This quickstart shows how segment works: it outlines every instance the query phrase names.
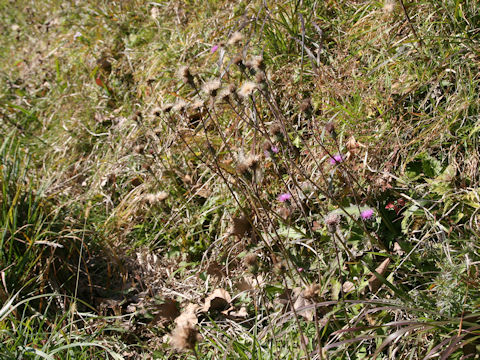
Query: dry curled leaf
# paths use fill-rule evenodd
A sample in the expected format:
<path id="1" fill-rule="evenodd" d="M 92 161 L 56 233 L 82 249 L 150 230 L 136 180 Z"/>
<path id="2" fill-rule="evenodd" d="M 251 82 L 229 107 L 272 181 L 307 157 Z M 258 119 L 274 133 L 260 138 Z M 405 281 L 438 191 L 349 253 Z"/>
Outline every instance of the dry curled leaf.
<path id="1" fill-rule="evenodd" d="M 238 311 L 233 308 L 233 307 L 230 309 L 224 312 L 223 313 L 229 318 L 233 320 L 237 320 L 244 319 L 248 317 L 248 313 L 246 307 L 242 306 Z"/>
<path id="2" fill-rule="evenodd" d="M 200 308 L 201 310 L 201 306 L 196 304 L 188 304 L 187 306 L 181 314 L 175 320 L 176 325 L 179 326 L 193 326 L 197 324 L 198 322 L 197 313 Z"/>
<path id="3" fill-rule="evenodd" d="M 297 297 L 295 301 L 293 306 L 295 310 L 298 315 L 303 317 L 309 321 L 313 321 L 314 317 L 314 312 L 315 308 L 313 307 L 314 303 L 313 301 L 304 297 L 302 291 Z"/>
<path id="4" fill-rule="evenodd" d="M 363 147 L 365 147 L 366 146 L 357 141 L 353 135 L 347 140 L 346 145 L 347 149 L 351 152 L 355 152 L 358 148 Z"/>
<path id="5" fill-rule="evenodd" d="M 354 289 L 355 287 L 354 283 L 350 281 L 347 281 L 343 283 L 342 287 L 343 293 L 348 293 Z"/>
<path id="6" fill-rule="evenodd" d="M 231 308 L 231 298 L 228 292 L 224 288 L 220 288 L 213 291 L 205 300 L 203 308 L 203 312 L 216 311 L 222 311 Z"/>
<path id="7" fill-rule="evenodd" d="M 177 305 L 177 303 L 174 299 L 166 298 L 162 304 L 156 306 L 157 313 L 153 322 L 163 324 L 172 322 L 176 318 L 180 315 Z"/>
<path id="8" fill-rule="evenodd" d="M 401 256 L 405 254 L 405 252 L 402 248 L 398 242 L 395 242 L 394 244 L 393 251 L 395 255 L 397 255 Z"/>
<path id="9" fill-rule="evenodd" d="M 182 351 L 194 349 L 196 343 L 202 340 L 202 338 L 195 326 L 188 325 L 184 326 L 176 326 L 172 332 L 171 339 L 171 343 L 174 348 L 179 351 Z"/>
<path id="10" fill-rule="evenodd" d="M 240 216 L 242 217 L 233 217 L 232 219 L 232 223 L 229 232 L 230 235 L 234 235 L 239 237 L 240 238 L 241 238 L 251 229 L 251 225 L 249 221 L 245 216 Z"/>
<path id="11" fill-rule="evenodd" d="M 301 287 L 297 287 L 292 290 L 291 289 L 287 289 L 277 298 L 276 302 L 285 305 L 285 309 L 288 309 L 295 312 L 298 315 L 303 317 L 309 321 L 312 321 L 314 318 L 314 312 L 315 310 L 313 306 L 314 302 L 304 296 L 304 292 Z M 291 304 L 293 304 L 293 309 L 291 305 Z"/>
<path id="12" fill-rule="evenodd" d="M 198 319 L 196 314 L 201 307 L 196 304 L 188 304 L 184 310 L 175 320 L 176 325 L 171 334 L 170 341 L 171 339 L 171 345 L 177 350 L 182 351 L 186 350 L 193 349 L 198 341 L 201 341 L 201 337 L 196 328 L 196 326 L 198 323 Z"/>
<path id="13" fill-rule="evenodd" d="M 241 291 L 250 291 L 263 286 L 264 284 L 263 276 L 260 274 L 255 276 L 251 275 L 246 275 L 241 278 L 236 284 L 236 288 Z"/>
<path id="14" fill-rule="evenodd" d="M 380 287 L 382 283 L 380 279 L 374 274 L 373 274 L 368 281 L 368 285 L 371 292 L 376 292 Z M 375 270 L 378 274 L 383 276 L 384 277 L 387 270 L 389 264 L 390 264 L 391 260 L 390 258 L 386 258 Z"/>
<path id="15" fill-rule="evenodd" d="M 223 268 L 217 261 L 214 261 L 210 263 L 206 270 L 208 275 L 211 275 L 219 278 L 223 278 L 227 275 L 226 274 Z"/>

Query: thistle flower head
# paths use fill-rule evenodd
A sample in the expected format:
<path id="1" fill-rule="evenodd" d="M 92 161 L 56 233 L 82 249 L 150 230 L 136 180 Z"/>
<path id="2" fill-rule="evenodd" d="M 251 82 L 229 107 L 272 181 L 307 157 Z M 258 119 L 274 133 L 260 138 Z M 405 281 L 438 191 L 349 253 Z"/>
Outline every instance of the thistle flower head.
<path id="1" fill-rule="evenodd" d="M 244 98 L 246 98 L 251 95 L 256 88 L 257 88 L 257 84 L 254 82 L 250 81 L 246 81 L 240 88 L 238 92 L 238 95 Z"/>
<path id="2" fill-rule="evenodd" d="M 182 66 L 178 71 L 178 75 L 181 80 L 186 84 L 190 84 L 188 85 L 194 86 L 194 79 L 189 67 L 187 66 Z"/>
<path id="3" fill-rule="evenodd" d="M 339 225 L 341 220 L 341 218 L 339 214 L 333 213 L 331 213 L 325 217 L 325 223 L 329 232 L 334 233 Z"/>
<path id="4" fill-rule="evenodd" d="M 258 259 L 257 254 L 253 253 L 248 253 L 244 258 L 245 264 L 249 266 L 256 266 L 258 263 Z"/>
<path id="5" fill-rule="evenodd" d="M 265 72 L 261 71 L 260 71 L 256 73 L 255 77 L 255 81 L 260 84 L 264 84 L 266 81 L 266 76 Z"/>
<path id="6" fill-rule="evenodd" d="M 167 103 L 166 105 L 165 103 L 161 109 L 163 112 L 167 113 L 171 111 L 174 106 L 174 104 L 172 103 Z"/>
<path id="7" fill-rule="evenodd" d="M 303 292 L 303 296 L 307 299 L 311 299 L 315 298 L 319 295 L 320 287 L 318 284 L 311 284 L 305 288 Z"/>
<path id="8" fill-rule="evenodd" d="M 246 62 L 245 61 L 245 66 L 253 70 L 258 71 L 264 70 L 265 67 L 264 66 L 263 57 L 261 56 L 253 56 L 251 59 Z"/>
<path id="9" fill-rule="evenodd" d="M 280 261 L 276 263 L 275 262 L 274 268 L 274 272 L 279 275 L 280 275 L 284 274 L 287 270 L 287 265 L 285 261 L 283 260 Z"/>
<path id="10" fill-rule="evenodd" d="M 311 112 L 312 108 L 311 98 L 305 98 L 301 103 L 299 107 L 299 110 L 303 113 Z"/>
<path id="11" fill-rule="evenodd" d="M 172 108 L 172 110 L 178 112 L 185 111 L 188 106 L 188 104 L 185 100 L 181 99 L 179 99 Z"/>
<path id="12" fill-rule="evenodd" d="M 159 107 L 157 107 L 153 109 L 152 114 L 157 117 L 161 115 L 163 109 Z"/>
<path id="13" fill-rule="evenodd" d="M 160 203 L 166 199 L 168 198 L 168 193 L 164 191 L 160 191 L 162 192 L 152 193 L 147 194 L 144 196 L 144 200 L 150 205 L 154 205 Z"/>
<path id="14" fill-rule="evenodd" d="M 283 140 L 284 136 L 284 132 L 282 124 L 280 122 L 276 122 L 272 124 L 270 128 L 270 134 L 274 137 L 280 140 Z"/>
<path id="15" fill-rule="evenodd" d="M 245 66 L 242 56 L 238 55 L 240 56 L 237 56 L 232 60 L 233 64 L 237 65 L 240 69 L 240 70 L 244 71 L 246 67 Z"/>
<path id="16" fill-rule="evenodd" d="M 215 97 L 219 88 L 220 88 L 221 84 L 219 80 L 215 79 L 207 82 L 202 86 L 203 91 L 211 97 Z"/>
<path id="17" fill-rule="evenodd" d="M 395 10 L 396 4 L 394 0 L 385 0 L 384 4 L 383 9 L 385 13 L 391 13 Z"/>
<path id="18" fill-rule="evenodd" d="M 227 43 L 229 45 L 234 45 L 241 41 L 243 39 L 243 35 L 238 31 L 237 31 L 233 33 Z"/>
<path id="19" fill-rule="evenodd" d="M 330 164 L 335 165 L 342 162 L 344 160 L 342 155 L 341 154 L 337 154 L 335 155 L 329 159 Z"/>
<path id="20" fill-rule="evenodd" d="M 283 193 L 278 196 L 278 201 L 281 202 L 285 202 L 291 199 L 292 197 L 293 196 L 289 193 Z"/>
<path id="21" fill-rule="evenodd" d="M 254 172 L 258 167 L 260 160 L 259 156 L 255 155 L 249 155 L 249 156 L 245 158 L 242 162 L 239 163 L 237 167 L 237 171 L 242 175 L 246 175 L 250 172 Z"/>
<path id="22" fill-rule="evenodd" d="M 205 102 L 201 100 L 197 100 L 191 104 L 191 109 L 194 110 L 198 110 L 204 107 L 205 103 Z"/>
<path id="23" fill-rule="evenodd" d="M 373 209 L 366 209 L 361 212 L 360 217 L 364 220 L 366 220 L 371 219 L 374 213 Z"/>
<path id="24" fill-rule="evenodd" d="M 236 86 L 233 84 L 231 84 L 227 87 L 221 90 L 218 96 L 218 100 L 221 101 L 228 101 L 229 97 L 234 94 L 236 90 Z"/>
<path id="25" fill-rule="evenodd" d="M 336 134 L 335 127 L 333 122 L 329 122 L 325 125 L 325 129 L 327 133 L 331 135 L 334 139 L 336 138 Z"/>

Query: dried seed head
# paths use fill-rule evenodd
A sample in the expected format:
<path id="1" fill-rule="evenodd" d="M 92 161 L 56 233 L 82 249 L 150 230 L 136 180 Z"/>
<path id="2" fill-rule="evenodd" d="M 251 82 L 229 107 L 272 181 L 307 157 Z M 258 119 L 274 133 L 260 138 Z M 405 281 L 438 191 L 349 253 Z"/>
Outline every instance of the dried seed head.
<path id="1" fill-rule="evenodd" d="M 241 71 L 243 71 L 247 68 L 246 67 L 243 60 L 242 56 L 239 55 L 234 58 L 232 62 L 239 67 Z"/>
<path id="2" fill-rule="evenodd" d="M 139 110 L 137 110 L 133 115 L 133 120 L 140 124 L 142 122 L 143 116 L 142 112 Z"/>
<path id="3" fill-rule="evenodd" d="M 202 86 L 203 91 L 211 97 L 215 97 L 219 88 L 220 88 L 221 84 L 219 80 L 215 79 L 207 82 Z"/>
<path id="4" fill-rule="evenodd" d="M 325 125 L 325 129 L 329 135 L 330 134 L 335 140 L 336 136 L 335 126 L 333 122 L 329 122 Z"/>
<path id="5" fill-rule="evenodd" d="M 260 84 L 264 84 L 266 81 L 266 76 L 265 72 L 261 71 L 260 71 L 256 73 L 255 79 L 256 83 Z"/>
<path id="6" fill-rule="evenodd" d="M 312 299 L 318 297 L 320 286 L 317 284 L 312 284 L 308 286 L 307 286 L 303 292 L 303 297 L 307 299 Z"/>
<path id="7" fill-rule="evenodd" d="M 236 86 L 234 84 L 230 84 L 227 88 L 225 88 L 219 93 L 218 98 L 219 101 L 228 101 L 230 96 L 235 94 L 236 90 Z"/>
<path id="8" fill-rule="evenodd" d="M 245 234 L 251 230 L 251 224 L 247 217 L 243 215 L 244 216 L 238 217 L 234 217 L 232 218 L 232 222 L 229 230 L 229 234 L 237 236 L 241 239 Z"/>
<path id="9" fill-rule="evenodd" d="M 258 258 L 257 254 L 253 253 L 250 253 L 246 255 L 244 259 L 245 264 L 248 266 L 254 267 L 258 265 Z"/>
<path id="10" fill-rule="evenodd" d="M 191 104 L 191 109 L 194 110 L 199 110 L 201 109 L 205 106 L 205 102 L 201 100 L 196 100 L 195 102 Z"/>
<path id="11" fill-rule="evenodd" d="M 240 174 L 245 176 L 253 174 L 255 172 L 259 165 L 260 159 L 260 157 L 256 155 L 250 155 L 237 165 L 237 170 Z"/>
<path id="12" fill-rule="evenodd" d="M 158 107 L 157 107 L 153 109 L 152 114 L 156 117 L 160 116 L 162 112 L 162 108 Z"/>
<path id="13" fill-rule="evenodd" d="M 185 84 L 190 84 L 188 85 L 194 86 L 194 78 L 188 66 L 183 66 L 179 69 L 178 73 L 179 77 Z"/>
<path id="14" fill-rule="evenodd" d="M 112 69 L 112 65 L 105 54 L 102 54 L 102 58 L 101 56 L 98 60 L 97 58 L 97 65 L 99 70 L 107 74 L 111 73 Z"/>
<path id="15" fill-rule="evenodd" d="M 281 275 L 285 273 L 287 269 L 286 262 L 283 260 L 276 263 L 275 263 L 274 267 L 274 271 L 277 275 Z"/>
<path id="16" fill-rule="evenodd" d="M 170 112 L 174 106 L 174 104 L 172 103 L 168 103 L 164 105 L 161 110 L 166 113 Z"/>
<path id="17" fill-rule="evenodd" d="M 312 109 L 311 98 L 305 98 L 301 103 L 299 107 L 299 110 L 303 113 L 311 112 Z"/>
<path id="18" fill-rule="evenodd" d="M 152 193 L 144 195 L 144 200 L 150 205 L 154 205 L 159 203 L 167 199 L 168 197 L 168 193 L 164 191 L 160 191 L 162 192 Z"/>
<path id="19" fill-rule="evenodd" d="M 238 31 L 237 31 L 233 33 L 227 43 L 229 45 L 234 45 L 243 40 L 243 35 Z"/>
<path id="20" fill-rule="evenodd" d="M 182 99 L 179 99 L 172 108 L 172 110 L 178 112 L 182 112 L 186 110 L 188 106 L 188 103 Z"/>
<path id="21" fill-rule="evenodd" d="M 250 81 L 246 81 L 241 87 L 238 92 L 238 95 L 244 98 L 246 98 L 250 96 L 257 87 L 257 84 L 254 82 Z"/>
<path id="22" fill-rule="evenodd" d="M 334 213 L 330 213 L 330 214 L 326 216 L 325 221 L 326 227 L 327 225 L 327 230 L 331 233 L 332 233 L 336 232 L 341 220 L 341 216 L 338 214 Z"/>
<path id="23" fill-rule="evenodd" d="M 144 145 L 138 145 L 134 147 L 134 151 L 139 154 L 143 154 L 144 152 Z"/>
<path id="24" fill-rule="evenodd" d="M 272 124 L 270 128 L 270 134 L 278 139 L 282 140 L 284 137 L 284 131 L 282 126 L 281 123 L 277 122 L 276 122 Z"/>
<path id="25" fill-rule="evenodd" d="M 383 8 L 384 12 L 388 14 L 393 13 L 396 7 L 396 4 L 394 0 L 385 0 Z"/>
<path id="26" fill-rule="evenodd" d="M 266 151 L 270 151 L 272 146 L 272 143 L 269 141 L 265 141 L 263 145 L 263 150 Z"/>
<path id="27" fill-rule="evenodd" d="M 264 60 L 262 56 L 254 56 L 251 60 L 253 66 L 255 70 L 263 70 L 265 69 Z"/>
<path id="28" fill-rule="evenodd" d="M 245 66 L 250 69 L 256 71 L 262 71 L 266 68 L 264 66 L 263 57 L 261 56 L 255 56 L 248 60 L 249 61 L 245 62 Z"/>

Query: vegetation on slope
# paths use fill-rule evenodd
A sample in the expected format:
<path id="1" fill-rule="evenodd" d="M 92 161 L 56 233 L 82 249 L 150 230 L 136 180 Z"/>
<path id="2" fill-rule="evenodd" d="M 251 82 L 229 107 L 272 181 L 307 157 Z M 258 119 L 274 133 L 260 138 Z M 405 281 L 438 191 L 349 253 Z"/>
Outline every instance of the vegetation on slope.
<path id="1" fill-rule="evenodd" d="M 403 1 L 194 1 L 1 1 L 0 6 L 1 132 L 0 357 L 7 359 L 73 359 L 96 358 L 131 359 L 221 358 L 230 359 L 373 359 L 480 358 L 479 223 L 479 41 L 480 11 L 474 1 L 441 0 Z"/>

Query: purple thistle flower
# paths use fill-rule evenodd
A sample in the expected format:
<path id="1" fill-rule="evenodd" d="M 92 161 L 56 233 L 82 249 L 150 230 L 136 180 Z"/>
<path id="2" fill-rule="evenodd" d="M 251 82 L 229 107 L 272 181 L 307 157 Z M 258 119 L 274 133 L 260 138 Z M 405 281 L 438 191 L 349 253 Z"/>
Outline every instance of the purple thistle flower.
<path id="1" fill-rule="evenodd" d="M 271 147 L 271 151 L 276 154 L 279 152 L 279 148 L 277 146 L 273 145 Z"/>
<path id="2" fill-rule="evenodd" d="M 291 199 L 292 197 L 293 196 L 289 193 L 283 193 L 278 196 L 278 201 L 282 202 L 286 202 L 286 201 Z"/>
<path id="3" fill-rule="evenodd" d="M 219 46 L 220 45 L 214 45 L 211 49 L 211 53 L 213 53 L 218 50 Z"/>
<path id="4" fill-rule="evenodd" d="M 341 154 L 337 154 L 335 155 L 329 160 L 330 164 L 334 165 L 343 161 L 343 158 Z"/>
<path id="5" fill-rule="evenodd" d="M 363 220 L 367 220 L 371 218 L 373 216 L 374 212 L 372 209 L 367 209 L 363 211 L 362 211 L 360 215 Z"/>

